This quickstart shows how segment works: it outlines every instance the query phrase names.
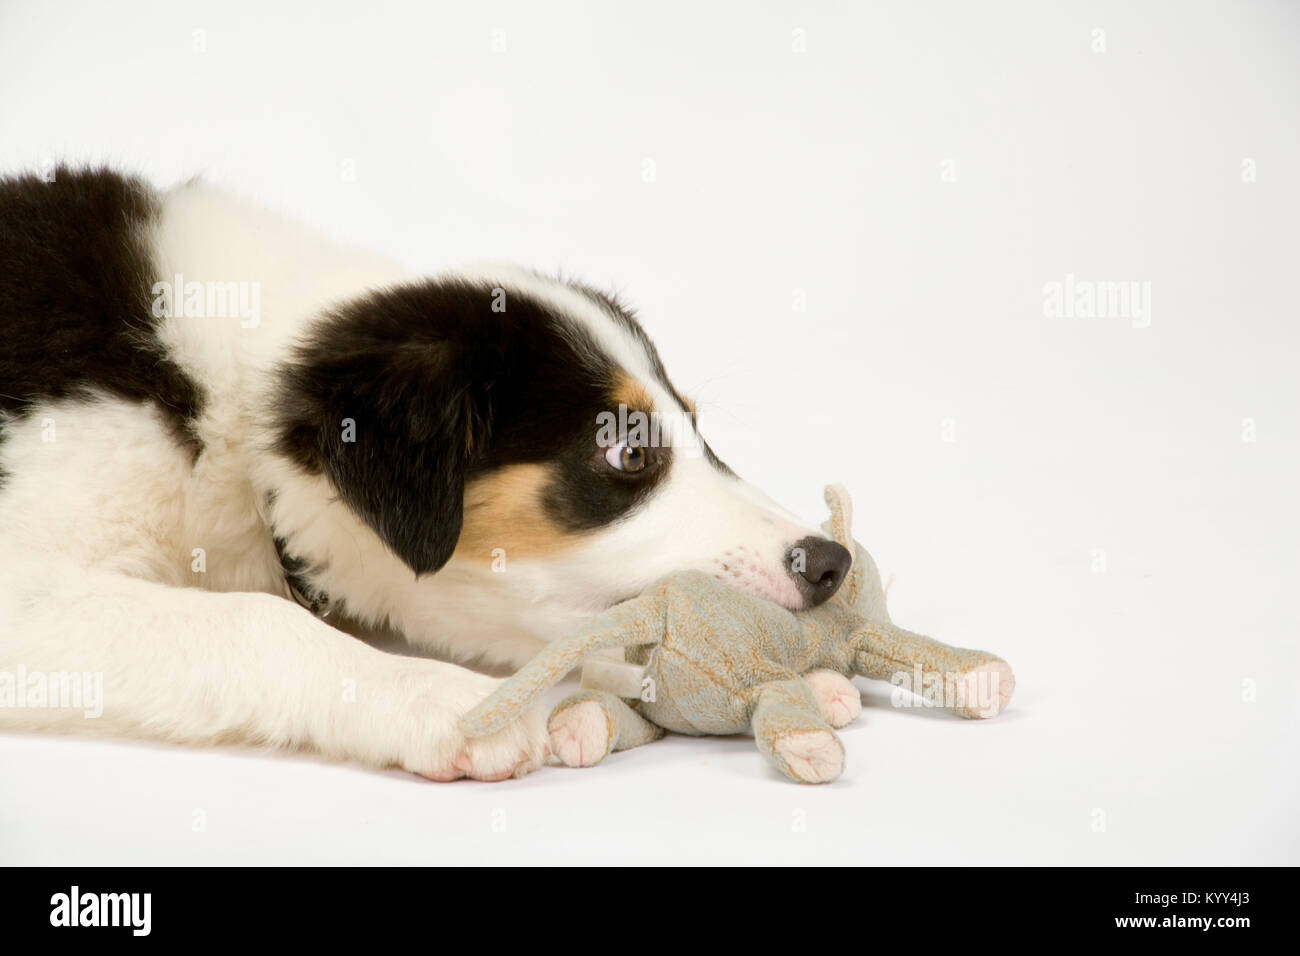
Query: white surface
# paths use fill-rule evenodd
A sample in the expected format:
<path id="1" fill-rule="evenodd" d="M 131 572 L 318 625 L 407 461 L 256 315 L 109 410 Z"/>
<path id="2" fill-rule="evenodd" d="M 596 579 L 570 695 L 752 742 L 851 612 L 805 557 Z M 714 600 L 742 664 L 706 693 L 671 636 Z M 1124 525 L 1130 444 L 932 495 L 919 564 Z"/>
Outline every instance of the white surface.
<path id="1" fill-rule="evenodd" d="M 758 10 L 751 4 L 489 4 L 302 4 L 291 12 L 226 0 L 210 4 L 64 5 L 6 2 L 0 9 L 0 168 L 11 170 L 59 157 L 111 159 L 166 183 L 202 170 L 325 227 L 432 269 L 459 258 L 511 258 L 620 288 L 639 308 L 679 384 L 705 400 L 705 433 L 724 458 L 800 514 L 819 519 L 821 484 L 838 478 L 857 495 L 857 533 L 889 575 L 894 618 L 949 642 L 994 649 L 1013 663 L 1020 683 L 1010 712 L 987 724 L 889 707 L 886 685 L 867 684 L 864 717 L 844 734 L 849 760 L 843 780 L 815 790 L 779 780 L 746 739 L 668 739 L 585 772 L 550 768 L 510 784 L 435 784 L 290 756 L 15 736 L 0 736 L 0 862 L 885 862 L 1300 863 L 1297 643 L 1297 312 L 1300 10 L 1290 4 L 882 4 Z M 1151 282 L 1152 320 L 1044 318 L 1043 285 L 1066 278 Z M 1243 419 L 1254 419 L 1257 441 L 1243 442 Z"/>

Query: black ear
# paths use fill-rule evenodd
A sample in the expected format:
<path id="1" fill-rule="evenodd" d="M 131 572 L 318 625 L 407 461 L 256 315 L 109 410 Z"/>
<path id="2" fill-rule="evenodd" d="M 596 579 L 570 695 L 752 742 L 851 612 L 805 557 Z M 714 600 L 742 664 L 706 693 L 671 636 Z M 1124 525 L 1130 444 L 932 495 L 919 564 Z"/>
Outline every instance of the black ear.
<path id="1" fill-rule="evenodd" d="M 466 466 L 482 424 L 476 399 L 450 342 L 379 341 L 369 336 L 351 339 L 331 328 L 282 370 L 281 451 L 311 472 L 325 474 L 343 500 L 417 576 L 436 571 L 451 558 L 461 531 Z"/>

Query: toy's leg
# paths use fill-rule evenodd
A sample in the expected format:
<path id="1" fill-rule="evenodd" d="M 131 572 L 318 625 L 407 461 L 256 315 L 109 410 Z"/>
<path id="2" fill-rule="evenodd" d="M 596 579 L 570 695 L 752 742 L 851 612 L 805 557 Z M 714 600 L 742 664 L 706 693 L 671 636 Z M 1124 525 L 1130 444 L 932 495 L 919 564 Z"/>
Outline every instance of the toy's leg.
<path id="1" fill-rule="evenodd" d="M 856 720 L 861 711 L 861 696 L 857 687 L 847 678 L 838 672 L 830 670 L 814 670 L 803 675 L 803 679 L 808 683 L 819 706 L 824 719 L 832 728 L 841 728 Z"/>
<path id="2" fill-rule="evenodd" d="M 820 707 L 808 683 L 801 678 L 763 684 L 757 691 L 757 700 L 752 719 L 752 728 L 758 747 L 785 774 L 798 782 L 821 783 L 835 780 L 843 771 L 844 753 L 842 744 L 822 716 Z"/>
<path id="3" fill-rule="evenodd" d="M 1014 691 L 1015 679 L 1010 666 L 1003 660 L 987 652 L 950 646 L 885 622 L 873 622 L 865 625 L 854 634 L 851 642 L 855 650 L 854 669 L 859 674 L 903 686 L 964 717 L 983 718 L 995 716 L 1005 708 Z"/>
<path id="4" fill-rule="evenodd" d="M 552 713 L 548 723 L 551 751 L 565 764 L 572 767 L 594 766 L 611 752 L 625 750 L 651 742 L 664 734 L 663 730 L 645 719 L 620 698 L 603 691 L 583 690 L 563 700 Z"/>
<path id="5" fill-rule="evenodd" d="M 591 619 L 569 638 L 553 642 L 488 697 L 460 720 L 462 733 L 472 738 L 498 732 L 517 718 L 522 711 L 581 662 L 584 656 L 599 649 L 658 643 L 663 638 L 668 603 L 661 587 L 622 603 Z"/>

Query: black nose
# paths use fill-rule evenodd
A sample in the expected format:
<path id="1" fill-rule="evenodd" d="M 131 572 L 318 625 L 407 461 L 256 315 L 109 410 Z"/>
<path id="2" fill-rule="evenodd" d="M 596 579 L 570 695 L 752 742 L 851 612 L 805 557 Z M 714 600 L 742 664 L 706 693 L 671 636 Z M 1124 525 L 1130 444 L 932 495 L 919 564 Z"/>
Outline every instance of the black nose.
<path id="1" fill-rule="evenodd" d="M 850 569 L 852 560 L 849 550 L 836 542 L 825 538 L 809 536 L 798 541 L 790 551 L 789 564 L 794 580 L 804 594 L 808 606 L 819 605 L 834 595 Z"/>

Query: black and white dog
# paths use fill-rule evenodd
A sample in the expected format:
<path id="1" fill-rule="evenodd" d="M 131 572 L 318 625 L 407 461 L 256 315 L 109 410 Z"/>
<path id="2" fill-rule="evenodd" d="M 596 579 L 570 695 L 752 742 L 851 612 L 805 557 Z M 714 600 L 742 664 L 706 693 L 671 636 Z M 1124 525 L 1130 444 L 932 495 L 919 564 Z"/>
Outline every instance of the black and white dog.
<path id="1" fill-rule="evenodd" d="M 341 245 L 195 182 L 165 192 L 114 172 L 59 168 L 50 175 L 0 180 L 0 729 L 111 733 L 193 743 L 236 741 L 308 748 L 333 757 L 401 767 L 437 779 L 502 779 L 537 767 L 548 744 L 541 712 L 492 737 L 466 742 L 455 724 L 497 681 L 451 663 L 387 654 L 331 625 L 338 619 L 396 631 L 413 645 L 459 661 L 516 666 L 583 618 L 640 591 L 671 569 L 698 568 L 793 609 L 814 604 L 833 593 L 850 564 L 847 551 L 776 506 L 729 470 L 697 435 L 694 408 L 673 386 L 644 330 L 620 303 L 587 287 L 504 266 L 415 278 L 390 261 Z M 51 704 L 15 706 L 32 675 L 101 675 L 102 715 Z"/>

